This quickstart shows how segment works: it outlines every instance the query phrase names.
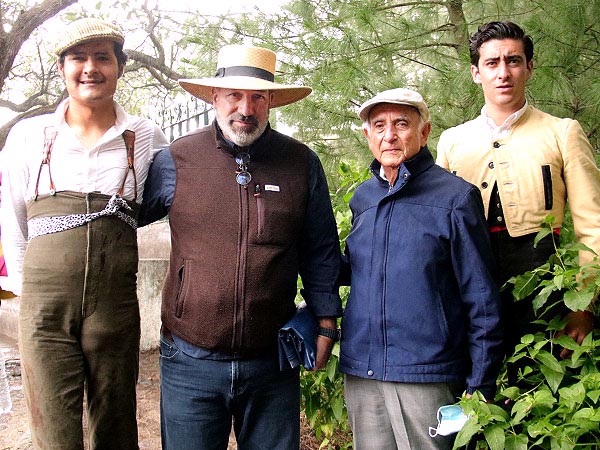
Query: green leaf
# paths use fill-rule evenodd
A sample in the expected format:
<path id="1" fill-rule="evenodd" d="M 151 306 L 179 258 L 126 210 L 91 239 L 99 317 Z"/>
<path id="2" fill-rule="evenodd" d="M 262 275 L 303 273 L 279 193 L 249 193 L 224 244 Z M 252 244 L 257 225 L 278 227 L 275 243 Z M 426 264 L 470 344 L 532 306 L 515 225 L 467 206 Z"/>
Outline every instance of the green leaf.
<path id="1" fill-rule="evenodd" d="M 537 312 L 547 301 L 550 296 L 555 290 L 554 285 L 550 285 L 545 287 L 537 294 L 532 303 L 535 312 Z"/>
<path id="2" fill-rule="evenodd" d="M 551 423 L 547 420 L 541 419 L 543 420 L 538 420 L 528 425 L 527 428 L 528 435 L 533 438 L 538 438 L 542 436 L 546 435 L 549 429 L 553 428 Z"/>
<path id="3" fill-rule="evenodd" d="M 574 413 L 572 417 L 573 422 L 586 419 L 587 420 L 596 421 L 596 422 L 600 421 L 600 411 L 596 411 L 592 408 L 582 408 Z"/>
<path id="4" fill-rule="evenodd" d="M 545 389 L 541 389 L 534 393 L 534 402 L 536 406 L 541 406 L 546 408 L 551 409 L 556 402 L 555 398 L 549 390 Z"/>
<path id="5" fill-rule="evenodd" d="M 323 449 L 327 447 L 328 446 L 330 442 L 329 438 L 325 437 L 327 438 L 324 438 L 319 447 L 319 449 Z"/>
<path id="6" fill-rule="evenodd" d="M 554 285 L 560 290 L 563 288 L 564 277 L 565 276 L 561 274 L 554 277 L 553 280 Z"/>
<path id="7" fill-rule="evenodd" d="M 493 425 L 484 429 L 484 435 L 487 442 L 489 446 L 490 450 L 504 450 L 505 446 L 505 439 L 504 430 L 501 425 Z"/>
<path id="8" fill-rule="evenodd" d="M 584 402 L 586 395 L 585 388 L 582 382 L 578 382 L 574 384 L 560 389 L 559 392 L 561 403 L 567 407 L 572 410 L 578 407 Z"/>
<path id="9" fill-rule="evenodd" d="M 341 421 L 344 417 L 344 400 L 342 396 L 337 396 L 339 397 L 334 398 L 331 403 L 331 407 L 334 415 L 337 421 Z"/>
<path id="10" fill-rule="evenodd" d="M 545 216 L 542 221 L 542 225 L 545 227 L 538 232 L 538 236 L 540 234 L 542 230 L 553 231 L 553 227 L 555 222 L 556 222 L 555 216 L 551 214 L 550 214 L 546 216 Z"/>
<path id="11" fill-rule="evenodd" d="M 549 235 L 553 233 L 552 229 L 550 228 L 542 228 L 537 234 L 534 239 L 534 247 L 537 247 L 538 243 L 544 238 Z"/>
<path id="12" fill-rule="evenodd" d="M 565 334 L 564 334 L 559 337 L 553 339 L 553 342 L 558 345 L 564 348 L 571 350 L 575 350 L 579 348 L 580 347 L 572 338 Z"/>
<path id="13" fill-rule="evenodd" d="M 596 389 L 598 390 L 592 390 L 587 392 L 587 396 L 595 403 L 598 403 L 598 401 L 600 398 L 600 389 Z"/>
<path id="14" fill-rule="evenodd" d="M 465 424 L 461 430 L 458 433 L 455 439 L 454 447 L 466 446 L 471 440 L 471 438 L 482 430 L 482 425 L 478 423 L 476 417 L 471 417 Z"/>
<path id="15" fill-rule="evenodd" d="M 485 403 L 489 409 L 489 419 L 498 422 L 507 422 L 509 417 L 509 416 L 506 410 L 498 405 Z"/>
<path id="16" fill-rule="evenodd" d="M 521 343 L 526 344 L 528 345 L 533 343 L 534 341 L 534 335 L 532 334 L 528 334 L 521 337 Z"/>
<path id="17" fill-rule="evenodd" d="M 536 357 L 543 365 L 554 371 L 564 373 L 564 369 L 558 361 L 556 357 L 550 353 L 544 350 L 540 350 Z"/>
<path id="18" fill-rule="evenodd" d="M 532 294 L 538 284 L 539 280 L 539 276 L 533 272 L 527 272 L 524 274 L 516 277 L 514 287 L 512 291 L 513 296 L 517 301 L 525 298 Z"/>
<path id="19" fill-rule="evenodd" d="M 511 414 L 514 416 L 511 422 L 514 425 L 520 423 L 527 415 L 530 411 L 533 406 L 533 401 L 532 397 L 528 396 L 516 401 L 511 410 Z"/>
<path id="20" fill-rule="evenodd" d="M 570 290 L 565 293 L 563 298 L 566 306 L 573 311 L 581 311 L 586 309 L 589 305 L 594 297 L 594 292 L 589 290 L 575 291 Z"/>
<path id="21" fill-rule="evenodd" d="M 565 328 L 567 322 L 566 319 L 564 319 L 558 316 L 557 316 L 552 319 L 548 325 L 548 330 L 558 331 L 564 329 L 564 326 Z"/>
<path id="22" fill-rule="evenodd" d="M 528 440 L 527 436 L 523 435 L 510 435 L 506 437 L 505 442 L 506 446 L 506 450 L 528 450 Z"/>
<path id="23" fill-rule="evenodd" d="M 504 389 L 500 392 L 501 394 L 509 399 L 513 400 L 513 401 L 517 399 L 520 394 L 520 391 L 518 387 L 509 387 L 505 389 Z"/>
<path id="24" fill-rule="evenodd" d="M 334 380 L 337 374 L 337 358 L 330 358 L 326 367 L 327 376 L 330 381 Z"/>
<path id="25" fill-rule="evenodd" d="M 564 373 L 553 370 L 548 367 L 549 366 L 541 365 L 540 369 L 545 378 L 548 385 L 552 391 L 552 392 L 556 392 L 560 385 L 560 384 L 564 377 Z"/>

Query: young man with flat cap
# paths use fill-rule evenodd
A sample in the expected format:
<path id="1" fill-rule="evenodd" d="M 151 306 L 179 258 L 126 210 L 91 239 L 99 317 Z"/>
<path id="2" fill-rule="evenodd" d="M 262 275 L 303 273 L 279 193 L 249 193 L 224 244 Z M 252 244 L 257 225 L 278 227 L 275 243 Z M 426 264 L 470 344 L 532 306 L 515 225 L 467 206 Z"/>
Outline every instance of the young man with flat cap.
<path id="1" fill-rule="evenodd" d="M 59 72 L 69 94 L 54 113 L 23 120 L 13 127 L 3 151 L 2 240 L 12 290 L 21 296 L 19 337 L 24 391 L 30 416 L 31 434 L 34 448 L 46 450 L 80 450 L 84 448 L 82 422 L 84 388 L 86 393 L 90 449 L 137 450 L 136 393 L 140 324 L 136 292 L 137 254 L 137 216 L 150 163 L 154 154 L 168 143 L 160 128 L 149 120 L 129 115 L 112 99 L 127 58 L 123 51 L 124 36 L 119 26 L 93 18 L 71 22 L 61 33 L 55 48 Z"/>
<path id="2" fill-rule="evenodd" d="M 216 77 L 180 80 L 182 88 L 213 106 L 216 118 L 213 123 L 173 142 L 169 150 L 162 150 L 154 161 L 147 182 L 142 214 L 144 222 L 169 215 L 172 248 L 168 273 L 163 289 L 161 347 L 161 426 L 163 450 L 226 450 L 232 423 L 240 450 L 298 450 L 300 398 L 298 368 L 280 371 L 277 352 L 278 329 L 294 314 L 298 273 L 303 281 L 302 295 L 321 326 L 317 340 L 316 369 L 325 367 L 337 334 L 335 318 L 341 315 L 341 303 L 336 286 L 340 260 L 339 242 L 325 175 L 316 154 L 300 142 L 270 128 L 269 109 L 296 102 L 311 93 L 311 88 L 274 83 L 276 53 L 263 48 L 235 45 L 221 48 Z"/>
<path id="3" fill-rule="evenodd" d="M 375 158 L 371 165 L 372 178 L 358 186 L 350 203 L 352 214 L 352 228 L 346 242 L 347 263 L 342 278 L 350 276 L 350 293 L 342 321 L 342 335 L 339 370 L 345 374 L 345 396 L 356 450 L 407 449 L 432 450 L 452 449 L 452 436 L 431 436 L 427 429 L 435 422 L 438 408 L 455 403 L 464 390 L 469 394 L 479 390 L 487 399 L 493 399 L 496 388 L 496 379 L 502 358 L 498 292 L 492 274 L 493 262 L 478 188 L 436 166 L 427 145 L 430 130 L 429 111 L 421 95 L 410 89 L 398 88 L 384 91 L 363 103 L 358 112 L 369 147 Z"/>

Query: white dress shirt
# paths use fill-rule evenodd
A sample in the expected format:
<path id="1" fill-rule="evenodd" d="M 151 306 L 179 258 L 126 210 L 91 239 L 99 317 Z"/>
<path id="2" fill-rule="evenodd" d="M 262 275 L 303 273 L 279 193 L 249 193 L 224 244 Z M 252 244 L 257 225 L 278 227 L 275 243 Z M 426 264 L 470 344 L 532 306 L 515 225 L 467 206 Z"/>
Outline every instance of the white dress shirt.
<path id="1" fill-rule="evenodd" d="M 144 185 L 151 161 L 157 152 L 168 145 L 167 139 L 156 123 L 148 119 L 129 115 L 115 102 L 116 122 L 91 149 L 85 149 L 66 121 L 64 116 L 70 102 L 68 98 L 59 105 L 54 113 L 38 116 L 20 121 L 12 128 L 0 157 L 0 169 L 2 173 L 2 195 L 0 213 L 0 221 L 2 228 L 2 245 L 8 272 L 8 284 L 6 288 L 20 296 L 23 257 L 27 243 L 27 202 L 35 196 L 36 182 L 44 150 L 44 130 L 49 126 L 57 132 L 50 159 L 50 169 L 56 192 L 68 190 L 84 193 L 98 192 L 109 195 L 117 193 L 127 172 L 123 195 L 128 200 L 134 200 L 134 175 L 128 168 L 127 153 L 122 133 L 128 129 L 135 132 L 134 163 L 137 180 L 137 202 L 141 203 Z M 48 165 L 43 165 L 37 190 L 40 195 L 50 193 L 50 182 Z"/>

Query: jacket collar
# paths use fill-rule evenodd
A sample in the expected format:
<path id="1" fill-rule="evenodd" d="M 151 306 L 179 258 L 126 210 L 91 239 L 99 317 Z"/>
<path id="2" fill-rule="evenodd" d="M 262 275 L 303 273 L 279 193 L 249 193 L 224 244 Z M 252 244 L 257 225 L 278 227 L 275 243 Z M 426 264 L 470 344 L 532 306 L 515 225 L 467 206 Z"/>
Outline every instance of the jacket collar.
<path id="1" fill-rule="evenodd" d="M 394 186 L 390 190 L 390 191 L 399 189 L 411 179 L 417 176 L 435 164 L 433 157 L 427 146 L 422 147 L 417 155 L 411 159 L 402 163 L 398 169 L 399 171 L 398 177 Z M 370 166 L 370 169 L 374 176 L 381 182 L 389 186 L 389 182 L 380 176 L 381 163 L 374 159 Z"/>

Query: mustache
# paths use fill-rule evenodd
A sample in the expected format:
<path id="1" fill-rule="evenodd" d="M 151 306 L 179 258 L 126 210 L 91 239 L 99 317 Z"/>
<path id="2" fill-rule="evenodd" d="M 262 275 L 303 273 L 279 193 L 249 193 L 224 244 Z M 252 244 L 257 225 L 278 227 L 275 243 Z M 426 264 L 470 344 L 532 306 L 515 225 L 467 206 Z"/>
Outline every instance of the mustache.
<path id="1" fill-rule="evenodd" d="M 252 116 L 247 116 L 237 113 L 233 114 L 229 116 L 229 121 L 239 121 L 257 126 L 259 125 L 259 121 L 258 120 L 255 116 L 251 115 Z"/>

